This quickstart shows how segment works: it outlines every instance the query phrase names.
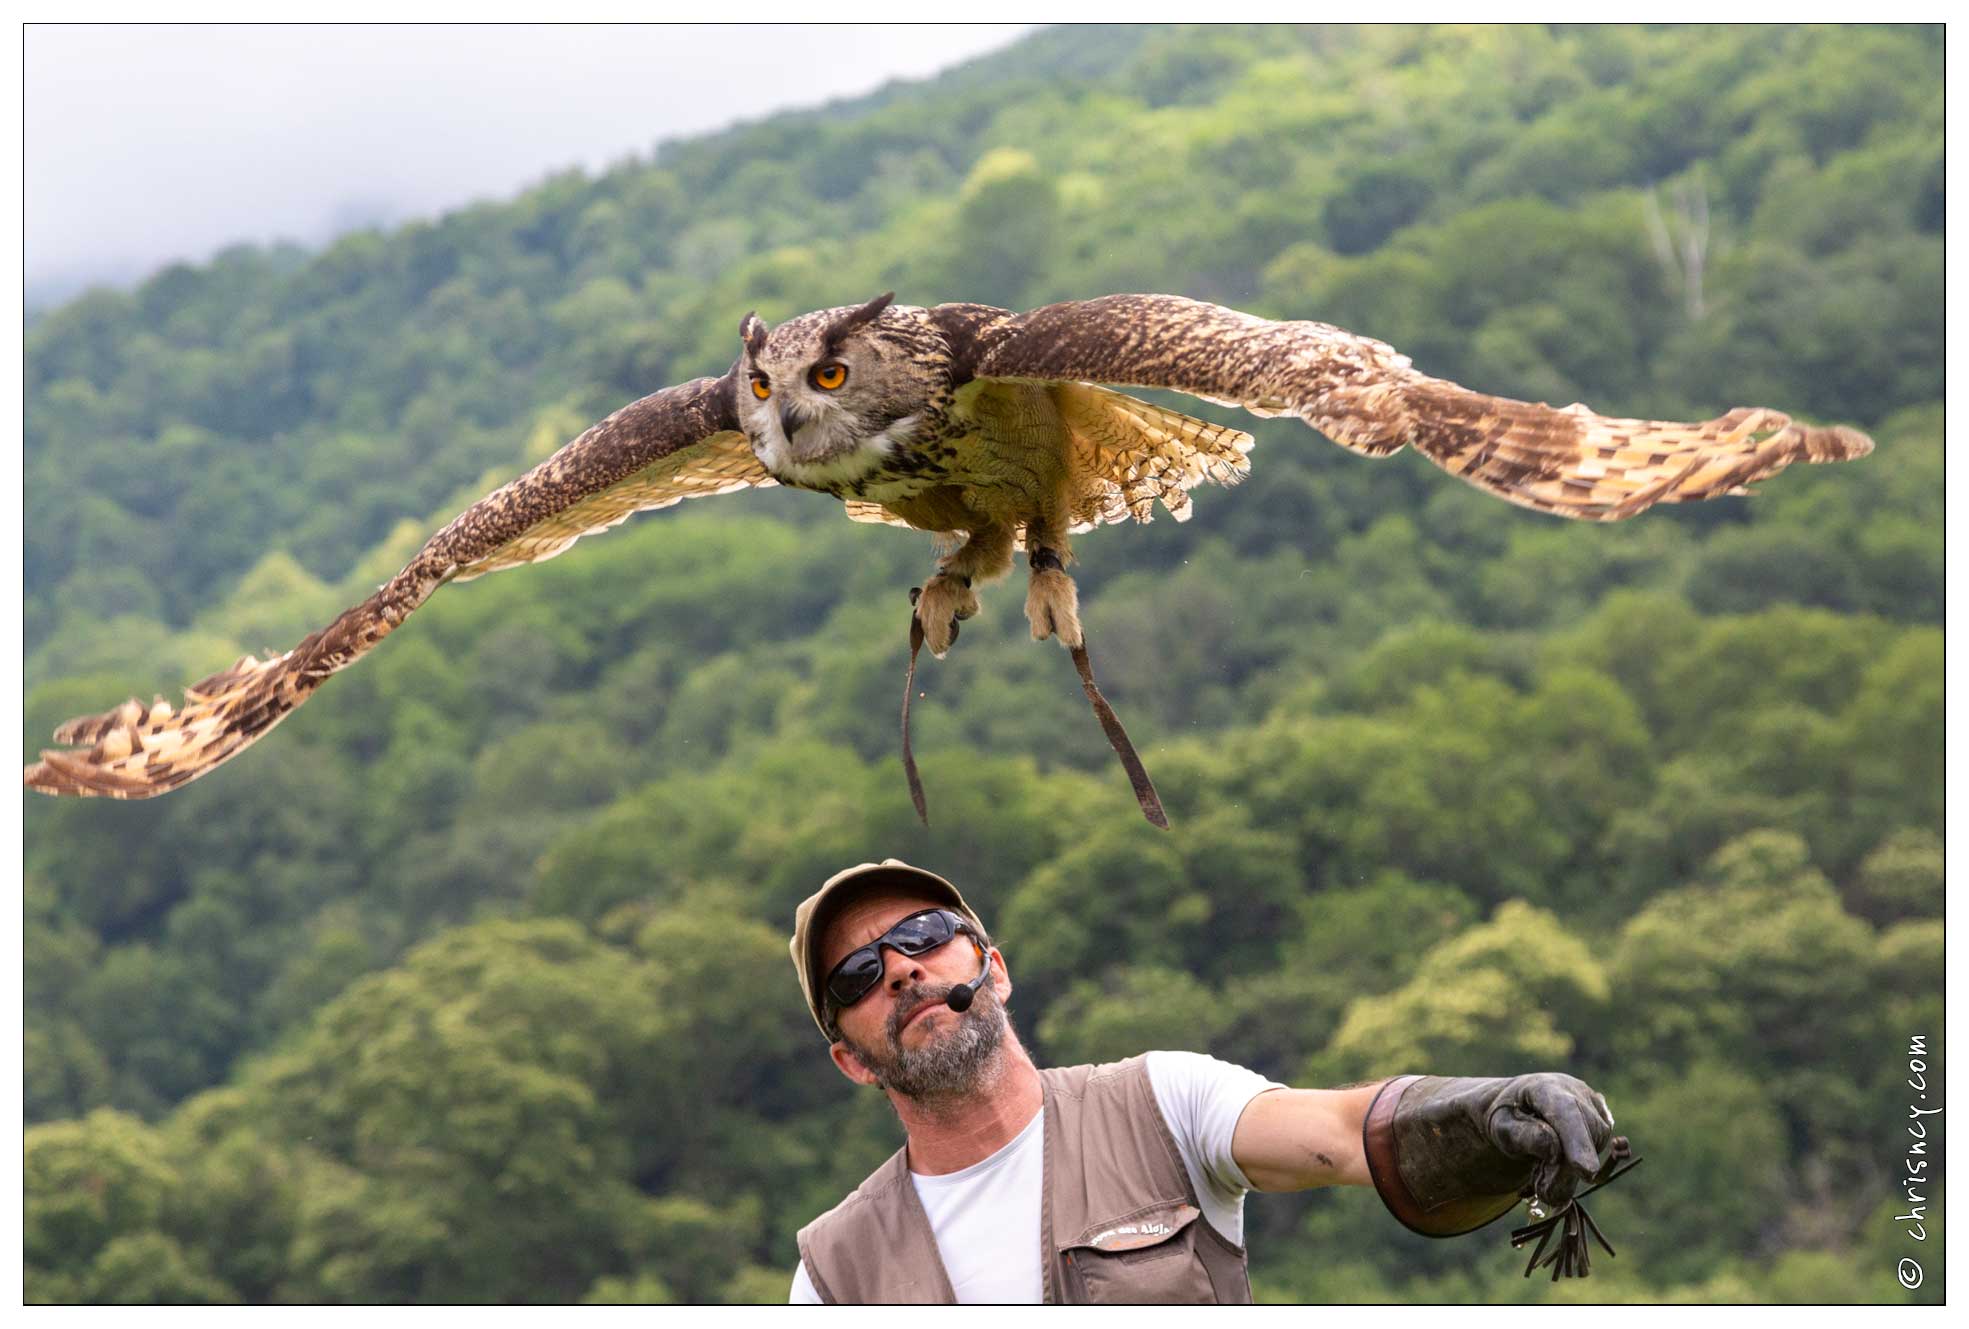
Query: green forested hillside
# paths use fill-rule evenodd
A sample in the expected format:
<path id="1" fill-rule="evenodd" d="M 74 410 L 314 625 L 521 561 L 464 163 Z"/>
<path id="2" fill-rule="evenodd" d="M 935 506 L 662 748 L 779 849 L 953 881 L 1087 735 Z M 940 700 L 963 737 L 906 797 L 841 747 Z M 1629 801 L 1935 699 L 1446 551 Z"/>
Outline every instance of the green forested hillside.
<path id="1" fill-rule="evenodd" d="M 997 588 L 947 661 L 925 667 L 915 729 L 934 825 L 916 826 L 895 750 L 907 601 L 932 558 L 923 537 L 847 523 L 823 497 L 771 490 L 642 518 L 551 563 L 450 589 L 255 750 L 171 797 L 136 805 L 25 798 L 26 1258 L 30 1301 L 783 1300 L 796 1231 L 897 1145 L 892 1114 L 827 1064 L 784 957 L 793 905 L 836 867 L 893 853 L 953 876 L 992 924 L 1018 986 L 1012 1014 L 1042 1062 L 1195 1047 L 1299 1083 L 1559 1067 L 1601 1086 L 1649 1164 L 1593 1206 L 1621 1253 L 1581 1286 L 1525 1283 L 1499 1229 L 1452 1243 L 1410 1237 L 1363 1191 L 1251 1200 L 1256 1287 L 1264 1299 L 1903 1299 L 1893 1262 L 1914 1252 L 1941 1298 L 1939 1222 L 1916 1251 L 1898 1214 L 1908 1038 L 1942 1049 L 1942 46 L 1939 28 L 1062 29 L 927 83 L 749 126 L 318 253 L 242 248 L 47 312 L 26 340 L 26 757 L 62 718 L 195 680 L 246 651 L 285 647 L 390 575 L 444 519 L 628 399 L 731 363 L 747 308 L 769 319 L 873 296 L 1024 306 L 1115 291 L 1169 291 L 1374 334 L 1471 387 L 1627 415 L 1703 419 L 1748 404 L 1864 427 L 1880 446 L 1862 463 L 1788 471 L 1759 493 L 1592 528 L 1507 507 L 1410 456 L 1370 463 L 1290 421 L 1239 421 L 1259 438 L 1244 486 L 1199 494 L 1193 522 L 1106 529 L 1077 541 L 1084 608 L 1106 687 L 1158 780 L 1175 829 L 1145 826 L 1061 651 L 1026 641 L 1018 588 Z"/>

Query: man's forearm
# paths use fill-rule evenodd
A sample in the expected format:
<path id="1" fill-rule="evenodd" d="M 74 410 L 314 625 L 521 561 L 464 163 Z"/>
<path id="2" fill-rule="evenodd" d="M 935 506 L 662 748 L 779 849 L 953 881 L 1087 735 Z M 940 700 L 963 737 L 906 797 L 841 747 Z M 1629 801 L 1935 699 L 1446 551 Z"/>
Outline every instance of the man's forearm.
<path id="1" fill-rule="evenodd" d="M 1363 1148 L 1363 1124 L 1381 1082 L 1365 1085 L 1333 1090 L 1277 1089 L 1256 1096 L 1240 1116 L 1233 1139 L 1233 1158 L 1256 1189 L 1263 1191 L 1295 1191 L 1321 1186 L 1371 1184 L 1371 1178 Z"/>

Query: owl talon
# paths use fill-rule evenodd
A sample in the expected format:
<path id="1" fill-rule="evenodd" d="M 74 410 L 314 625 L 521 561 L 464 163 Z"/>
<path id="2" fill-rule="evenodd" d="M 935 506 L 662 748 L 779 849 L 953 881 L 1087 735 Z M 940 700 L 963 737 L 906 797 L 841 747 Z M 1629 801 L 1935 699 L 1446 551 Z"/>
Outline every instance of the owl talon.
<path id="1" fill-rule="evenodd" d="M 1084 637 L 1078 613 L 1076 586 L 1072 580 L 1060 567 L 1058 557 L 1047 550 L 1040 550 L 1033 558 L 1025 611 L 1034 641 L 1055 637 L 1070 651 L 1084 644 Z M 1050 559 L 1042 560 L 1041 555 L 1051 555 Z"/>
<path id="2" fill-rule="evenodd" d="M 923 627 L 925 644 L 935 658 L 943 658 L 957 638 L 960 621 L 975 616 L 981 604 L 967 577 L 939 572 L 918 591 L 911 591 L 915 617 Z"/>

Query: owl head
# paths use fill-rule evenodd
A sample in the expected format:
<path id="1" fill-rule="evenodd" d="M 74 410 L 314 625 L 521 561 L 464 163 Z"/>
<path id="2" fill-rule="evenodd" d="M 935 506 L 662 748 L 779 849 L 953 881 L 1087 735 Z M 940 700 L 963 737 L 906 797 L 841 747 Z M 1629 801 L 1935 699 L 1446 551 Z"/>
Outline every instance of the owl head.
<path id="1" fill-rule="evenodd" d="M 753 312 L 746 315 L 738 329 L 744 348 L 736 369 L 738 418 L 761 462 L 776 476 L 816 488 L 856 479 L 875 469 L 893 448 L 908 442 L 919 425 L 949 397 L 949 349 L 917 308 L 892 306 L 893 292 L 859 305 L 805 313 L 770 330 Z"/>

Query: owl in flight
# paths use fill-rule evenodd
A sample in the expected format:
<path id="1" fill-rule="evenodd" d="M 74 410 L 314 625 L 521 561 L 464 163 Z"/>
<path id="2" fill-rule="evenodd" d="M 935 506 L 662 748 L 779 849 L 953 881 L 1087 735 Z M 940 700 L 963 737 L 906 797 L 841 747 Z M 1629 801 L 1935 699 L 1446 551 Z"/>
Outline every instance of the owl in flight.
<path id="1" fill-rule="evenodd" d="M 176 788 L 227 761 L 286 717 L 327 679 L 374 647 L 443 584 L 545 559 L 641 510 L 775 482 L 838 497 L 850 518 L 933 532 L 942 556 L 912 601 L 910 671 L 903 702 L 903 758 L 919 813 L 924 807 L 908 740 L 908 703 L 919 644 L 941 658 L 979 604 L 977 588 L 1005 576 L 1022 548 L 1029 568 L 1025 611 L 1035 639 L 1057 638 L 1072 654 L 1086 692 L 1152 823 L 1167 825 L 1151 784 L 1092 677 L 1069 564 L 1071 535 L 1126 518 L 1147 522 L 1156 503 L 1183 521 L 1197 483 L 1234 484 L 1247 471 L 1250 435 L 1124 395 L 1104 385 L 1170 389 L 1265 416 L 1295 415 L 1345 448 L 1379 458 L 1409 446 L 1459 478 L 1521 506 L 1576 520 L 1619 521 L 1655 504 L 1737 494 L 1795 461 L 1830 462 L 1865 456 L 1873 443 L 1852 428 L 1801 426 L 1775 410 L 1740 407 L 1707 422 L 1687 424 L 1602 417 L 1579 403 L 1560 409 L 1482 394 L 1419 372 L 1391 346 L 1316 321 L 1272 321 L 1173 295 L 1119 295 L 1052 305 L 1022 314 L 974 304 L 900 307 L 886 294 L 863 305 L 810 312 L 772 328 L 750 313 L 740 324 L 741 354 L 728 373 L 663 389 L 617 410 L 527 473 L 464 510 L 378 591 L 282 655 L 241 660 L 187 689 L 181 706 L 136 701 L 63 724 L 24 782 L 44 793 L 143 799 Z"/>

